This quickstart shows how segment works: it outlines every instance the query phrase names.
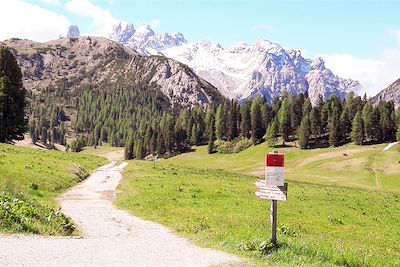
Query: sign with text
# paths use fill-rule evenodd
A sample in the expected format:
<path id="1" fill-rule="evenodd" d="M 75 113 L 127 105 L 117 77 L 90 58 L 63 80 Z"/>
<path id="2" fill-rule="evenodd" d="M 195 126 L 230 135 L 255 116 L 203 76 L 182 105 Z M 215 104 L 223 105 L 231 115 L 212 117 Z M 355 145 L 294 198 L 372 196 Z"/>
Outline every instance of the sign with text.
<path id="1" fill-rule="evenodd" d="M 258 180 L 255 184 L 259 190 L 255 193 L 258 198 L 263 199 L 286 201 L 287 201 L 287 197 L 288 185 L 286 182 L 283 186 L 279 186 L 267 184 L 265 180 Z"/>
<path id="2" fill-rule="evenodd" d="M 265 180 L 266 184 L 280 186 L 284 186 L 284 154 L 280 153 L 269 153 L 266 155 L 265 166 Z"/>

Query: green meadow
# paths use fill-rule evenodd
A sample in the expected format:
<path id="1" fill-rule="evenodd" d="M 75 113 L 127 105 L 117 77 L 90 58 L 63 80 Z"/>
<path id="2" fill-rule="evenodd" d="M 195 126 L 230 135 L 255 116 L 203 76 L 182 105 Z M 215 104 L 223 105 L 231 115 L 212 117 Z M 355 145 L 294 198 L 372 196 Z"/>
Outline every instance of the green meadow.
<path id="1" fill-rule="evenodd" d="M 29 148 L 18 147 L 10 145 L 0 144 L 0 232 L 7 233 L 21 232 L 52 235 L 64 235 L 73 233 L 74 227 L 70 220 L 63 215 L 59 210 L 55 198 L 67 189 L 73 186 L 87 177 L 92 170 L 107 162 L 104 158 L 73 153 L 68 153 L 56 151 L 47 151 Z"/>
<path id="2" fill-rule="evenodd" d="M 360 147 L 351 145 L 338 148 L 303 150 L 292 148 L 278 149 L 286 154 L 285 178 L 289 183 L 288 202 L 278 202 L 278 234 L 279 248 L 273 248 L 269 242 L 270 233 L 269 210 L 270 201 L 260 201 L 255 198 L 255 181 L 263 175 L 264 155 L 268 151 L 263 144 L 237 154 L 229 155 L 216 154 L 208 155 L 205 147 L 197 147 L 196 151 L 156 163 L 137 161 L 130 161 L 124 174 L 125 178 L 119 188 L 121 192 L 117 202 L 118 206 L 146 219 L 159 222 L 198 245 L 222 250 L 246 258 L 249 264 L 263 266 L 400 266 L 400 190 L 399 153 L 396 146 L 389 151 L 383 151 L 384 145 Z"/>

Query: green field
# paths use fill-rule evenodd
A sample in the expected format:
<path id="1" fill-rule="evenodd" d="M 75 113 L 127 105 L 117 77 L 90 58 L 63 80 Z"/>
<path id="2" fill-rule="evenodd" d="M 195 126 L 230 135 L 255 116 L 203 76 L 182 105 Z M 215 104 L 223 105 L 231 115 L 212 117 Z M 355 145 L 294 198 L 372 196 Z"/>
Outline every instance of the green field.
<path id="1" fill-rule="evenodd" d="M 70 225 L 63 225 L 71 223 L 58 211 L 58 207 L 55 198 L 67 189 L 86 178 L 89 173 L 99 166 L 106 163 L 106 159 L 98 157 L 54 151 L 47 151 L 0 144 L 0 232 L 10 233 L 17 232 L 27 232 L 43 234 L 70 234 Z"/>
<path id="2" fill-rule="evenodd" d="M 384 145 L 361 147 L 352 146 L 304 151 L 291 148 L 279 149 L 286 152 L 287 181 L 289 179 L 289 202 L 279 202 L 278 237 L 280 244 L 279 249 L 270 249 L 267 244 L 270 234 L 269 211 L 269 201 L 258 201 L 254 195 L 255 189 L 254 182 L 258 178 L 247 174 L 255 174 L 263 168 L 263 160 L 266 149 L 261 145 L 235 155 L 206 154 L 204 147 L 200 147 L 196 152 L 161 161 L 154 166 L 149 162 L 131 161 L 125 172 L 125 178 L 119 188 L 123 191 L 117 201 L 118 206 L 146 219 L 160 222 L 199 245 L 223 250 L 246 258 L 257 265 L 290 266 L 400 266 L 400 199 L 397 167 L 399 155 L 396 146 L 386 153 L 382 151 Z M 370 190 L 378 188 L 375 179 L 376 172 L 381 180 L 382 190 Z M 385 164 L 397 164 L 391 168 L 381 168 Z M 340 185 L 342 187 L 321 185 L 320 184 Z M 351 173 L 345 174 L 350 167 Z M 363 188 L 363 190 L 345 187 Z"/>
<path id="3" fill-rule="evenodd" d="M 400 192 L 400 154 L 397 149 L 399 146 L 392 147 L 390 151 L 382 151 L 386 144 L 379 145 L 363 146 L 347 145 L 342 147 L 304 150 L 293 148 L 279 148 L 275 150 L 286 153 L 285 162 L 285 179 L 288 181 L 295 181 L 308 183 L 357 188 L 371 190 Z M 216 153 L 208 156 L 206 147 L 197 147 L 194 152 L 183 154 L 178 156 L 164 161 L 164 163 L 188 166 L 199 168 L 203 168 L 224 169 L 240 173 L 253 175 L 263 177 L 264 173 L 264 162 L 265 154 L 273 150 L 267 147 L 264 143 L 237 154 L 222 154 Z"/>

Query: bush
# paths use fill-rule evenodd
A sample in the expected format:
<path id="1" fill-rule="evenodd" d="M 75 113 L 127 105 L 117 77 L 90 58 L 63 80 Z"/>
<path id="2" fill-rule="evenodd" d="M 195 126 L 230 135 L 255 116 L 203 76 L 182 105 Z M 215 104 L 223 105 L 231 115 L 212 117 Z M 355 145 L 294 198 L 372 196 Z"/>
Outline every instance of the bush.
<path id="1" fill-rule="evenodd" d="M 11 232 L 20 232 L 40 234 L 48 234 L 52 235 L 56 234 L 71 235 L 75 229 L 75 227 L 70 219 L 58 210 L 56 210 L 50 207 L 44 207 L 33 202 L 24 200 L 22 195 L 17 196 L 3 191 L 0 195 L 0 229 Z"/>
<path id="2" fill-rule="evenodd" d="M 248 148 L 252 145 L 252 141 L 250 139 L 244 138 L 245 139 L 240 139 L 236 141 L 224 141 L 220 140 L 216 142 L 218 152 L 222 154 L 229 154 L 238 153 Z"/>

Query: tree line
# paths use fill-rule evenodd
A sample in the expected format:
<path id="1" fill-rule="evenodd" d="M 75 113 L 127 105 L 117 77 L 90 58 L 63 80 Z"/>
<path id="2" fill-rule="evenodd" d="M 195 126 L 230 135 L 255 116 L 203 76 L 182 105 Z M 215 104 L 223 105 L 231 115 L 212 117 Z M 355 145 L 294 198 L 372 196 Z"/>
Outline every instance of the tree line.
<path id="1" fill-rule="evenodd" d="M 198 105 L 189 108 L 177 105 L 171 106 L 170 101 L 157 89 L 138 84 L 135 86 L 98 89 L 88 86 L 71 90 L 60 88 L 48 88 L 38 95 L 32 97 L 30 128 L 32 139 L 51 144 L 55 143 L 66 144 L 66 135 L 79 137 L 70 143 L 71 151 L 79 151 L 85 146 L 96 146 L 107 143 L 113 146 L 125 147 L 125 157 L 129 159 L 136 158 L 141 159 L 149 155 L 157 155 L 161 157 L 167 157 L 188 151 L 193 145 L 208 145 L 209 154 L 215 151 L 215 140 L 224 140 L 228 142 L 235 142 L 242 139 L 250 139 L 254 145 L 266 141 L 269 146 L 282 145 L 292 142 L 302 148 L 338 146 L 354 141 L 357 145 L 382 142 L 395 139 L 399 123 L 400 113 L 396 112 L 393 102 L 380 101 L 376 105 L 366 98 L 350 93 L 346 99 L 341 99 L 333 94 L 325 102 L 321 95 L 313 106 L 307 93 L 302 94 L 284 93 L 281 98 L 275 98 L 270 105 L 263 96 L 242 103 L 226 99 L 218 103 L 214 103 L 206 107 Z"/>

